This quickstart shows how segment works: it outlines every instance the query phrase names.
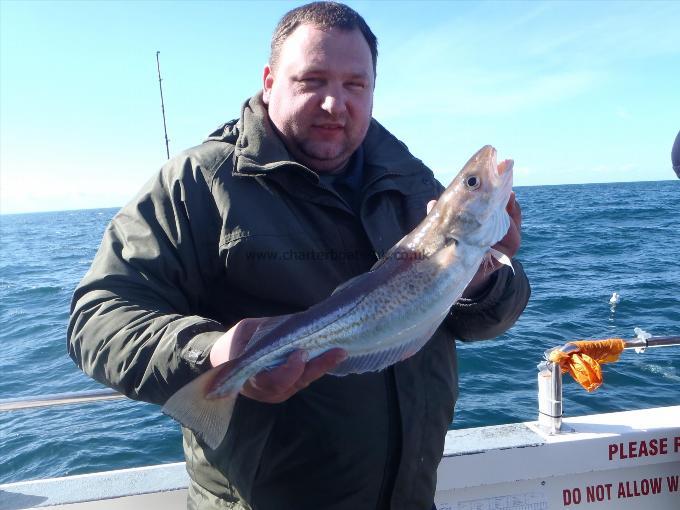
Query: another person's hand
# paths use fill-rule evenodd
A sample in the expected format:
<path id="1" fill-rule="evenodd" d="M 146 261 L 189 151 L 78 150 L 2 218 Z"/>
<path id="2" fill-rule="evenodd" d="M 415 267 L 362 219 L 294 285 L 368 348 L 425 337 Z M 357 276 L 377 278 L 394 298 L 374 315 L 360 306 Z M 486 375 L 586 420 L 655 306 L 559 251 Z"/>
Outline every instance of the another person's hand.
<path id="1" fill-rule="evenodd" d="M 346 352 L 340 348 L 332 349 L 313 359 L 308 361 L 306 351 L 296 351 L 292 353 L 284 364 L 268 370 L 264 370 L 249 379 L 241 390 L 241 394 L 258 401 L 270 403 L 278 403 L 284 401 L 322 376 L 342 362 L 346 357 Z M 235 358 L 242 353 L 250 339 L 259 327 L 268 321 L 268 318 L 247 318 L 238 322 L 215 343 L 210 352 L 210 362 L 213 367 Z"/>
<path id="2" fill-rule="evenodd" d="M 505 236 L 497 243 L 492 248 L 496 249 L 511 258 L 515 256 L 519 249 L 521 244 L 521 210 L 518 202 L 516 201 L 514 192 L 512 192 L 509 199 L 506 209 L 511 219 L 510 226 Z M 464 291 L 463 296 L 469 298 L 479 294 L 485 289 L 492 274 L 503 265 L 495 259 L 490 262 L 484 261 Z M 427 206 L 428 213 L 437 201 L 430 201 Z"/>

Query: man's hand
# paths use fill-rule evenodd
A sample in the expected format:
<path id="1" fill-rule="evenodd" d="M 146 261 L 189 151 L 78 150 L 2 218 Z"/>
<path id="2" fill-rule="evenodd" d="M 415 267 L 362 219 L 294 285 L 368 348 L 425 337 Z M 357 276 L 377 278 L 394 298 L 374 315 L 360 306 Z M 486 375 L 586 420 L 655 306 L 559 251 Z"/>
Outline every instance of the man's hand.
<path id="1" fill-rule="evenodd" d="M 514 192 L 512 192 L 508 202 L 506 208 L 511 220 L 509 229 L 505 236 L 496 244 L 492 248 L 496 249 L 511 258 L 515 256 L 519 249 L 521 244 L 521 210 L 518 202 L 516 201 Z M 492 274 L 503 265 L 494 258 L 490 262 L 484 261 L 462 295 L 468 298 L 473 297 L 481 293 L 485 289 Z M 437 201 L 430 201 L 427 206 L 428 213 Z"/>
<path id="2" fill-rule="evenodd" d="M 509 199 L 506 209 L 511 219 L 508 231 L 504 237 L 496 244 L 492 248 L 496 249 L 511 258 L 515 256 L 520 247 L 521 241 L 521 210 L 518 202 L 516 201 L 514 192 L 512 192 Z M 473 297 L 482 293 L 488 284 L 488 281 L 492 274 L 503 265 L 496 260 L 492 258 L 490 263 L 487 261 L 482 262 L 479 269 L 465 290 L 463 296 L 468 298 Z"/>
<path id="3" fill-rule="evenodd" d="M 270 403 L 278 403 L 284 401 L 322 376 L 335 367 L 346 358 L 347 354 L 343 349 L 332 349 L 308 362 L 306 351 L 296 351 L 292 353 L 284 364 L 269 370 L 265 370 L 250 378 L 241 390 L 241 394 L 258 401 Z M 248 342 L 258 328 L 267 322 L 270 318 L 247 318 L 240 321 L 222 336 L 213 346 L 210 353 L 210 362 L 213 367 L 235 358 L 242 354 Z"/>

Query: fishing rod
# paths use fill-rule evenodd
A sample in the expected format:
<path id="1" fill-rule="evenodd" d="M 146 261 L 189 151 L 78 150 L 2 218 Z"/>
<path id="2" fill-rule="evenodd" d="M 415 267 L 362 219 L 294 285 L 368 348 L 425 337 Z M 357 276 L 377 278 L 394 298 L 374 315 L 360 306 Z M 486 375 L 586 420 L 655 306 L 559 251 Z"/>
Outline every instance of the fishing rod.
<path id="1" fill-rule="evenodd" d="M 163 95 L 162 86 L 162 82 L 160 69 L 159 56 L 160 51 L 157 51 L 156 54 L 158 75 L 161 104 L 163 120 L 164 132 L 167 158 L 169 159 L 169 140 L 167 135 L 166 118 L 165 112 Z"/>
<path id="2" fill-rule="evenodd" d="M 642 353 L 648 348 L 668 347 L 680 345 L 680 336 L 647 336 L 643 335 L 630 339 L 612 339 L 600 340 L 580 341 L 583 342 L 602 342 L 614 340 L 622 340 L 624 350 L 634 349 L 637 353 Z M 568 354 L 580 350 L 581 348 L 578 343 L 573 342 L 569 342 L 556 349 Z M 546 357 L 550 353 L 553 349 L 546 351 Z"/>
<path id="3" fill-rule="evenodd" d="M 643 338 L 637 337 L 637 338 L 624 341 L 624 349 L 636 349 L 636 351 L 640 350 L 644 351 L 644 349 L 649 348 L 673 346 L 680 345 L 680 336 L 663 336 L 651 337 Z"/>

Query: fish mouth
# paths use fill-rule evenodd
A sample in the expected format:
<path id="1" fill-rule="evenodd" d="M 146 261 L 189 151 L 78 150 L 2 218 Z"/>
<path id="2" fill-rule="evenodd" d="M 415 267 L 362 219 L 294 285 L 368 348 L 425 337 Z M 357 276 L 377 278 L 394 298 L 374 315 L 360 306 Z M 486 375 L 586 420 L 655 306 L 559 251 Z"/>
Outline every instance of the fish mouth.
<path id="1" fill-rule="evenodd" d="M 498 178 L 503 177 L 507 179 L 509 173 L 510 179 L 513 170 L 514 162 L 512 159 L 506 159 L 497 164 L 497 151 L 492 145 L 486 145 L 479 150 L 471 159 L 471 161 L 484 162 L 488 162 L 488 167 L 493 178 Z"/>
<path id="2" fill-rule="evenodd" d="M 511 159 L 505 159 L 497 164 L 497 152 L 494 147 L 487 145 L 479 151 L 481 156 L 488 158 L 488 169 L 494 186 L 497 190 L 496 194 L 506 201 L 508 200 L 512 189 L 513 173 L 514 161 Z"/>
<path id="3" fill-rule="evenodd" d="M 513 168 L 515 162 L 511 159 L 507 159 L 505 160 L 504 160 L 500 163 L 496 165 L 496 172 L 498 176 L 502 176 L 503 175 L 507 172 L 511 172 Z"/>
<path id="4" fill-rule="evenodd" d="M 514 161 L 511 159 L 506 159 L 497 164 L 497 152 L 495 148 L 489 145 L 480 150 L 481 153 L 487 153 L 482 155 L 483 158 L 485 156 L 489 158 L 491 169 L 493 170 L 492 174 L 495 177 L 501 177 L 507 174 L 511 175 L 514 165 Z"/>

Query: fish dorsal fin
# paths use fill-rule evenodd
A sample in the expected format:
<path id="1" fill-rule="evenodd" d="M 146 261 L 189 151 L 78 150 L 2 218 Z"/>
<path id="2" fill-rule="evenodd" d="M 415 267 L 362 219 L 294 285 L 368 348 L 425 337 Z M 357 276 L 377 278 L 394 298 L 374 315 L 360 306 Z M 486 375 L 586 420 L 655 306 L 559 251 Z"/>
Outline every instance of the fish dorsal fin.
<path id="1" fill-rule="evenodd" d="M 397 249 L 401 247 L 405 240 L 408 234 L 403 237 L 393 246 L 378 260 L 374 264 L 369 271 L 373 271 L 382 265 L 388 260 L 393 257 Z"/>
<path id="2" fill-rule="evenodd" d="M 363 278 L 364 278 L 367 273 L 363 273 L 349 279 L 337 286 L 334 290 L 331 295 L 334 295 L 355 283 L 359 280 Z M 369 272 L 373 270 L 373 268 L 369 271 Z"/>
<path id="3" fill-rule="evenodd" d="M 369 270 L 368 273 L 375 271 L 378 268 L 382 265 L 393 256 L 395 252 L 400 246 L 404 241 L 407 236 L 403 236 L 402 239 L 391 248 L 380 258 L 379 258 Z M 333 295 L 355 283 L 358 280 L 366 275 L 367 273 L 363 273 L 353 277 L 342 283 L 335 289 L 331 295 Z"/>
<path id="4" fill-rule="evenodd" d="M 284 322 L 294 314 L 284 314 L 286 315 L 275 316 L 266 318 L 256 329 L 246 345 L 243 352 L 245 353 L 252 349 L 256 348 L 261 339 L 263 338 L 275 328 Z"/>

